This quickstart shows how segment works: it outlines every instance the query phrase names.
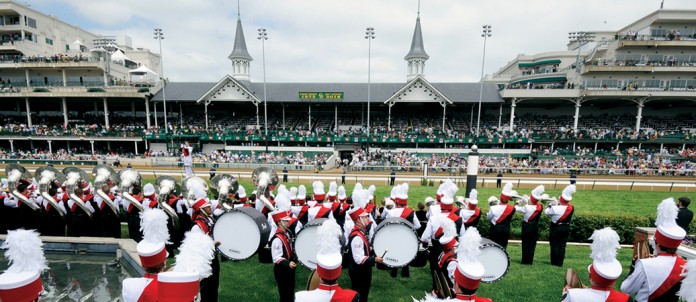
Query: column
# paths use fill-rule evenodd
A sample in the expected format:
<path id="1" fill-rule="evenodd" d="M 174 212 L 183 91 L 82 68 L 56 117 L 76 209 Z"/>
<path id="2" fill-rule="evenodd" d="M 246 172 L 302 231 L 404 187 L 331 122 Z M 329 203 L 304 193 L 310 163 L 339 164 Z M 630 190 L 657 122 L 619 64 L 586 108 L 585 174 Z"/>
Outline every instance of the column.
<path id="1" fill-rule="evenodd" d="M 476 188 L 477 176 L 479 164 L 479 158 L 478 147 L 475 145 L 473 145 L 470 152 L 468 153 L 467 164 L 466 194 L 465 196 L 469 197 L 471 190 Z"/>
<path id="2" fill-rule="evenodd" d="M 99 109 L 98 108 L 98 102 L 96 101 L 94 101 L 94 113 L 95 117 L 98 116 Z"/>
<path id="3" fill-rule="evenodd" d="M 209 103 L 208 101 L 204 101 L 204 105 L 205 119 L 206 131 L 207 131 L 209 126 L 208 115 L 208 107 Z"/>
<path id="4" fill-rule="evenodd" d="M 110 129 L 109 120 L 109 116 L 108 107 L 107 98 L 103 98 L 104 114 L 105 121 L 105 125 L 107 129 Z"/>
<path id="5" fill-rule="evenodd" d="M 12 153 L 13 151 L 14 153 L 14 149 L 13 140 L 9 140 Z"/>
<path id="6" fill-rule="evenodd" d="M 338 130 L 338 125 L 337 110 L 337 104 L 335 104 L 335 128 L 334 132 L 337 132 Z"/>
<path id="7" fill-rule="evenodd" d="M 260 123 L 259 112 L 259 108 L 258 103 L 255 104 L 256 108 L 256 122 L 257 130 L 260 130 Z"/>
<path id="8" fill-rule="evenodd" d="M 387 130 L 388 132 L 391 131 L 391 109 L 393 105 L 393 103 L 390 103 L 388 109 L 388 126 Z"/>
<path id="9" fill-rule="evenodd" d="M 638 111 L 636 118 L 636 131 L 639 131 L 640 129 L 641 122 L 642 116 L 642 112 L 644 105 L 644 100 L 639 100 L 638 103 L 637 107 Z"/>
<path id="10" fill-rule="evenodd" d="M 107 72 L 105 69 L 103 72 L 103 76 L 104 86 L 106 87 L 110 86 L 108 84 Z M 107 59 L 108 61 L 108 58 Z M 108 62 L 107 63 L 108 65 Z"/>
<path id="11" fill-rule="evenodd" d="M 53 153 L 52 150 L 52 141 L 50 140 L 47 141 L 49 149 L 49 153 Z"/>
<path id="12" fill-rule="evenodd" d="M 580 99 L 578 99 L 575 103 L 575 112 L 574 121 L 574 125 L 573 127 L 574 131 L 577 131 L 579 118 L 579 114 L 581 105 Z"/>
<path id="13" fill-rule="evenodd" d="M 285 106 L 283 103 L 282 108 L 282 129 L 285 130 Z"/>
<path id="14" fill-rule="evenodd" d="M 308 130 L 311 131 L 311 105 L 312 104 L 308 105 L 309 109 L 308 116 Z"/>
<path id="15" fill-rule="evenodd" d="M 25 69 L 25 78 L 27 87 L 31 87 L 31 83 L 29 69 Z"/>
<path id="16" fill-rule="evenodd" d="M 31 115 L 30 103 L 29 98 L 25 98 L 26 109 L 27 121 L 29 127 L 31 127 L 33 126 L 32 122 Z"/>
<path id="17" fill-rule="evenodd" d="M 138 151 L 138 142 L 136 141 L 134 141 L 135 151 L 136 156 L 139 152 Z"/>
<path id="18" fill-rule="evenodd" d="M 91 154 L 95 154 L 94 141 L 95 140 L 90 140 L 91 148 Z"/>
<path id="19" fill-rule="evenodd" d="M 502 111 L 503 105 L 501 102 L 499 110 L 499 118 L 498 131 L 500 131 L 502 124 Z"/>
<path id="20" fill-rule="evenodd" d="M 66 70 L 64 69 L 61 70 L 63 85 L 65 87 L 67 87 L 67 79 Z"/>
<path id="21" fill-rule="evenodd" d="M 68 123 L 68 119 L 67 102 L 67 98 L 63 97 L 62 100 L 62 105 L 64 121 L 64 126 L 67 130 Z"/>
<path id="22" fill-rule="evenodd" d="M 135 102 L 133 101 L 131 101 L 131 112 L 134 119 L 136 116 L 135 106 Z"/>
<path id="23" fill-rule="evenodd" d="M 157 115 L 156 104 L 158 103 L 154 102 L 153 101 L 154 115 L 155 127 L 158 127 Z"/>
<path id="24" fill-rule="evenodd" d="M 179 114 L 180 121 L 180 125 L 183 129 L 183 111 L 182 104 L 183 103 L 179 102 L 180 111 Z"/>
<path id="25" fill-rule="evenodd" d="M 149 102 L 147 98 L 144 98 L 145 104 L 146 118 L 146 122 L 147 128 L 150 128 L 151 126 L 150 114 L 149 109 Z"/>
<path id="26" fill-rule="evenodd" d="M 513 99 L 512 103 L 511 104 L 510 122 L 510 126 L 509 130 L 510 132 L 514 131 L 514 122 L 515 114 L 516 100 Z"/>
<path id="27" fill-rule="evenodd" d="M 446 117 L 446 104 L 444 101 L 442 105 L 443 107 L 443 112 L 442 125 L 442 129 L 443 133 L 445 131 Z"/>

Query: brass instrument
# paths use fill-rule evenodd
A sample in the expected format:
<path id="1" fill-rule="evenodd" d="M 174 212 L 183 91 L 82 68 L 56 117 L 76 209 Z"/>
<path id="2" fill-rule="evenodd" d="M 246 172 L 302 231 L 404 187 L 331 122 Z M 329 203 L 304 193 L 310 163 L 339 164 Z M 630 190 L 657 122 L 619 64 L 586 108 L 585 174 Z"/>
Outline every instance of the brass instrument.
<path id="1" fill-rule="evenodd" d="M 11 195 L 33 210 L 40 210 L 40 207 L 36 203 L 31 201 L 19 192 L 17 191 L 16 187 L 18 182 L 21 181 L 31 183 L 32 176 L 30 172 L 24 167 L 18 164 L 10 163 L 12 164 L 8 164 L 5 170 L 8 180 L 8 187 Z"/>
<path id="2" fill-rule="evenodd" d="M 174 177 L 165 175 L 164 175 L 157 178 L 155 184 L 155 190 L 158 195 L 158 203 L 160 208 L 166 213 L 176 222 L 178 221 L 178 216 L 175 210 L 169 205 L 168 201 L 170 194 L 175 194 L 181 191 L 181 188 Z"/>
<path id="3" fill-rule="evenodd" d="M 103 185 L 111 182 L 112 185 L 117 186 L 120 182 L 119 176 L 114 169 L 107 165 L 97 165 L 92 171 L 92 173 L 95 177 L 94 188 L 97 194 L 111 209 L 115 215 L 119 215 L 118 207 L 108 195 L 102 189 Z"/>
<path id="4" fill-rule="evenodd" d="M 217 193 L 218 197 L 219 204 L 227 210 L 234 208 L 229 204 L 228 194 L 232 193 L 232 194 L 236 193 L 239 187 L 239 183 L 232 175 L 226 174 L 220 174 L 222 175 L 217 175 L 211 179 L 210 183 L 210 187 Z"/>
<path id="5" fill-rule="evenodd" d="M 141 203 L 134 198 L 129 192 L 133 186 L 140 186 L 142 182 L 142 178 L 140 174 L 135 170 L 131 168 L 126 168 L 118 172 L 118 176 L 121 181 L 119 188 L 124 199 L 136 207 L 139 211 L 143 211 L 144 209 Z"/>
<path id="6" fill-rule="evenodd" d="M 66 179 L 64 174 L 53 167 L 48 166 L 44 166 L 37 169 L 35 173 L 39 178 L 39 184 L 38 189 L 42 197 L 63 217 L 66 215 L 66 211 L 60 207 L 57 201 L 48 193 L 49 189 L 53 186 L 60 188 L 60 184 L 64 183 Z"/>
<path id="7" fill-rule="evenodd" d="M 268 198 L 270 197 L 270 193 L 274 187 L 278 184 L 279 180 L 277 173 L 273 170 L 267 167 L 261 167 L 254 170 L 252 174 L 252 181 L 254 185 L 257 189 L 256 198 L 264 203 L 264 204 L 270 211 L 274 211 L 275 207 L 271 203 Z"/>
<path id="8" fill-rule="evenodd" d="M 66 194 L 91 218 L 93 216 L 91 212 L 80 196 L 76 196 L 74 193 L 75 188 L 83 183 L 88 183 L 90 180 L 88 174 L 83 170 L 79 168 L 75 167 L 68 167 L 64 168 L 62 172 L 66 175 L 66 179 L 65 183 L 66 187 Z"/>

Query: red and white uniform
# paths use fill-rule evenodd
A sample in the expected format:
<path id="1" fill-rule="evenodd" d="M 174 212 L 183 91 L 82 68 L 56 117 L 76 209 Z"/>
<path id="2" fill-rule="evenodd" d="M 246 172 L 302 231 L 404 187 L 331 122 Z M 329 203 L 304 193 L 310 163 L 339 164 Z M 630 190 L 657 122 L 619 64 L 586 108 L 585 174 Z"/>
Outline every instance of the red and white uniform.
<path id="1" fill-rule="evenodd" d="M 109 206 L 106 201 L 105 201 L 98 195 L 94 195 L 94 200 L 101 211 L 107 210 L 107 206 L 108 208 Z M 122 199 L 120 196 L 116 196 L 112 194 L 110 194 L 106 195 L 110 198 L 116 208 L 117 212 L 122 203 Z"/>
<path id="2" fill-rule="evenodd" d="M 464 295 L 458 294 L 455 298 L 443 300 L 443 301 L 452 302 L 463 302 L 461 301 L 470 302 L 490 302 L 494 301 L 488 298 L 478 297 L 475 295 Z"/>
<path id="3" fill-rule="evenodd" d="M 476 207 L 474 210 L 462 208 L 459 212 L 459 216 L 460 216 L 462 220 L 462 223 L 467 227 L 477 224 L 479 222 L 477 222 L 480 218 L 481 212 L 480 208 Z"/>
<path id="4" fill-rule="evenodd" d="M 332 285 L 320 284 L 317 289 L 310 291 L 303 291 L 297 292 L 295 297 L 295 301 L 300 302 L 349 302 L 358 301 L 358 295 L 355 291 L 347 289 L 342 289 L 336 284 Z"/>
<path id="5" fill-rule="evenodd" d="M 315 206 L 311 207 L 307 210 L 308 220 L 309 221 L 310 221 L 317 218 L 333 218 L 333 214 L 331 210 L 331 205 L 329 204 L 317 203 Z"/>
<path id="6" fill-rule="evenodd" d="M 569 218 L 571 218 L 574 210 L 573 206 L 570 204 L 564 204 L 560 205 L 549 207 L 544 211 L 546 214 L 551 216 L 551 221 L 556 224 L 559 223 L 568 223 Z"/>
<path id="7" fill-rule="evenodd" d="M 487 219 L 490 220 L 493 225 L 495 225 L 504 221 L 510 217 L 515 212 L 515 208 L 511 205 L 507 204 L 497 205 L 491 206 L 487 215 Z"/>
<path id="8" fill-rule="evenodd" d="M 158 202 L 156 193 L 151 195 L 147 196 L 142 200 L 142 204 L 144 208 L 150 208 L 148 209 L 158 208 Z"/>
<path id="9" fill-rule="evenodd" d="M 662 296 L 662 295 L 671 290 L 674 286 L 678 286 L 683 278 L 681 275 L 682 271 L 682 266 L 687 262 L 675 254 L 660 254 L 656 257 L 636 260 L 634 272 L 625 279 L 621 285 L 621 291 L 635 296 L 636 301 L 651 301 Z"/>
<path id="10" fill-rule="evenodd" d="M 629 295 L 616 290 L 604 287 L 596 287 L 594 286 L 590 288 L 577 288 L 569 289 L 566 296 L 562 302 L 596 302 L 600 301 L 613 302 L 625 302 L 631 299 Z"/>
<path id="11" fill-rule="evenodd" d="M 541 213 L 543 208 L 542 207 L 541 203 L 537 203 L 536 205 L 530 204 L 529 204 L 522 206 L 515 206 L 516 212 L 522 213 L 524 214 L 523 218 L 524 222 L 532 222 L 536 220 L 539 216 Z"/>
<path id="12" fill-rule="evenodd" d="M 89 201 L 94 197 L 90 195 L 84 195 L 79 198 L 83 201 L 90 213 L 94 213 L 96 209 L 94 209 Z M 71 198 L 70 197 L 67 201 L 68 208 L 69 208 L 71 212 L 75 213 L 77 211 L 79 207 L 77 203 Z"/>
<path id="13" fill-rule="evenodd" d="M 272 238 L 271 245 L 271 252 L 272 260 L 275 264 L 289 266 L 289 262 L 294 261 L 294 251 L 291 244 L 290 239 L 285 231 L 276 230 L 275 234 Z"/>
<path id="14" fill-rule="evenodd" d="M 37 197 L 37 201 L 43 208 L 46 212 L 47 213 L 51 211 L 53 209 L 53 205 L 47 200 L 42 196 L 38 196 L 40 197 Z M 62 198 L 62 194 L 57 194 L 54 196 L 52 196 L 62 211 L 63 213 L 67 213 L 64 203 L 61 198 Z"/>
<path id="15" fill-rule="evenodd" d="M 122 296 L 123 302 L 154 302 L 158 301 L 158 288 L 157 275 L 144 274 L 146 275 L 142 278 L 128 278 L 123 280 L 122 285 Z"/>

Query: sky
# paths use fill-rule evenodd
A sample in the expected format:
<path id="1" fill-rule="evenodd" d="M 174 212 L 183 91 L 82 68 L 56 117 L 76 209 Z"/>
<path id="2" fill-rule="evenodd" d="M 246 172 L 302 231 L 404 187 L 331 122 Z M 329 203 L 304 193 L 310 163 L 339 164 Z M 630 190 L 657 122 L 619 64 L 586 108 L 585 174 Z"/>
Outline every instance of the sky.
<path id="1" fill-rule="evenodd" d="M 257 29 L 266 28 L 269 37 L 265 42 L 266 82 L 367 82 L 369 55 L 371 82 L 406 82 L 406 62 L 403 58 L 409 51 L 419 5 L 418 0 L 245 0 L 235 0 L 24 0 L 19 2 L 96 34 L 109 35 L 127 34 L 133 38 L 133 46 L 159 52 L 157 41 L 153 39 L 153 28 L 162 28 L 165 38 L 161 43 L 165 77 L 174 82 L 216 82 L 233 71 L 228 56 L 232 52 L 237 18 L 240 12 L 248 49 L 252 57 L 251 76 L 253 82 L 263 82 L 263 61 L 262 42 L 257 39 Z M 518 55 L 567 49 L 568 32 L 618 30 L 660 8 L 660 0 L 423 0 L 420 4 L 420 16 L 425 49 L 431 58 L 426 62 L 425 77 L 431 82 L 477 82 L 481 78 L 484 43 L 481 33 L 483 24 L 492 25 L 492 36 L 486 40 L 484 74 L 494 73 Z M 664 0 L 664 9 L 696 9 L 696 0 Z M 369 48 L 364 29 L 369 26 L 375 28 L 375 37 Z"/>

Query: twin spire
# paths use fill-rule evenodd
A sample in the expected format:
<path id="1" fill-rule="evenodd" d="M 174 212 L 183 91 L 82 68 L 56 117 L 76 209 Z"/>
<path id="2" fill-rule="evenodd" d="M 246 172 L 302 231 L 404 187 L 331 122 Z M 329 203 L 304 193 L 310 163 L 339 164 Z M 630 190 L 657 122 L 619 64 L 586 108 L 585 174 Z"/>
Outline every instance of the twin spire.
<path id="1" fill-rule="evenodd" d="M 420 22 L 420 0 L 418 6 L 418 12 L 410 49 L 408 53 L 404 58 L 407 62 L 407 82 L 419 76 L 424 77 L 424 72 L 425 62 L 429 59 L 429 55 L 425 52 Z M 234 44 L 232 52 L 228 57 L 232 62 L 233 70 L 233 77 L 238 80 L 250 82 L 250 75 L 249 71 L 250 63 L 253 59 L 250 55 L 247 49 L 239 10 L 239 1 L 238 4 L 238 17 Z"/>

